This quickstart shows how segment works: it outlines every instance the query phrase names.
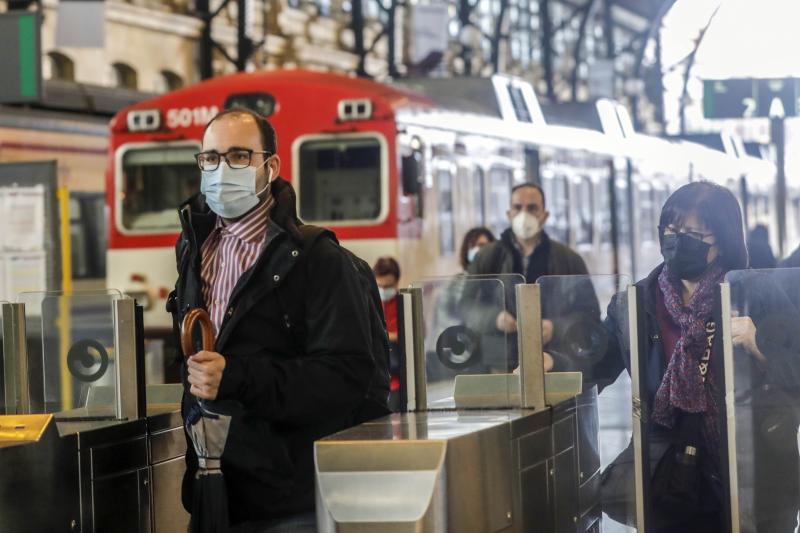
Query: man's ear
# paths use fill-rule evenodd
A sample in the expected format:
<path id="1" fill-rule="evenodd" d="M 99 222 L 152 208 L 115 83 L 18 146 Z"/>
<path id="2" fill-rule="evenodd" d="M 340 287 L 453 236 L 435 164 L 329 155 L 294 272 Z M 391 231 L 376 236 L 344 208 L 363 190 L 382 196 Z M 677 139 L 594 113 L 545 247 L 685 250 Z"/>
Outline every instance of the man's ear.
<path id="1" fill-rule="evenodd" d="M 540 223 L 540 226 L 544 227 L 548 219 L 550 214 L 549 211 L 545 211 L 543 215 L 543 217 Z"/>
<path id="2" fill-rule="evenodd" d="M 280 175 L 280 171 L 281 163 L 280 159 L 278 155 L 274 155 L 267 163 L 271 170 L 272 179 L 274 180 L 276 178 Z"/>

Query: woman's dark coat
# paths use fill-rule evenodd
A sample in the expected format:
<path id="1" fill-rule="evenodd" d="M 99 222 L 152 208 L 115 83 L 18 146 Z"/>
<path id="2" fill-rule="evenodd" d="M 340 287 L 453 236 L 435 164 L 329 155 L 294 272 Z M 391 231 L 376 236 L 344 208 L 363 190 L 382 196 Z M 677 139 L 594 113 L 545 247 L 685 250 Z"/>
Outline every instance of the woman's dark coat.
<path id="1" fill-rule="evenodd" d="M 771 519 L 776 531 L 785 531 L 797 511 L 800 490 L 798 486 L 797 429 L 798 418 L 796 414 L 800 389 L 800 343 L 796 338 L 800 317 L 796 309 L 785 296 L 783 282 L 780 288 L 765 274 L 746 273 L 731 281 L 732 309 L 752 319 L 758 331 L 756 342 L 770 364 L 764 368 L 740 348 L 735 351 L 737 418 L 745 416 L 752 425 L 752 443 L 739 442 L 740 458 L 744 454 L 754 455 L 757 519 L 761 531 Z M 645 336 L 647 373 L 639 378 L 644 394 L 645 412 L 651 412 L 655 395 L 666 371 L 667 361 L 656 316 L 656 295 L 662 264 L 636 286 L 643 288 L 643 330 L 638 333 Z M 609 349 L 605 357 L 585 373 L 584 381 L 602 388 L 614 382 L 623 370 L 630 372 L 630 353 L 627 310 L 617 299 L 626 295 L 617 295 L 609 306 L 605 326 L 609 335 Z M 649 422 L 647 431 L 654 441 L 666 442 L 670 437 L 669 430 Z M 630 453 L 623 453 L 609 468 L 613 470 L 618 462 L 631 460 Z M 651 465 L 659 461 L 657 456 L 651 458 Z M 742 401 L 739 394 L 750 396 Z M 723 342 L 718 334 L 715 342 Z M 667 448 L 659 446 L 660 453 Z M 719 410 L 724 415 L 724 405 Z M 765 424 L 770 419 L 774 424 Z"/>

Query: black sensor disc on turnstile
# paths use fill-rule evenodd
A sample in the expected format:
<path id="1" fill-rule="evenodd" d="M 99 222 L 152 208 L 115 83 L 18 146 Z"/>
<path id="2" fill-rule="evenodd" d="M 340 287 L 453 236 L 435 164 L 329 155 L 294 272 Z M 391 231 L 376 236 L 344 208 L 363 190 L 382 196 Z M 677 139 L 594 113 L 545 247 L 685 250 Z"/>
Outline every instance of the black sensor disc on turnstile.
<path id="1" fill-rule="evenodd" d="M 444 330 L 437 340 L 436 347 L 436 352 L 439 359 L 444 366 L 456 370 L 463 370 L 481 361 L 480 352 L 480 336 L 472 330 L 462 325 L 457 326 L 452 326 Z"/>
<path id="2" fill-rule="evenodd" d="M 68 353 L 67 358 L 67 363 L 71 374 L 80 381 L 85 382 L 93 382 L 101 378 L 106 372 L 109 362 L 109 356 L 104 346 L 96 340 L 92 339 L 82 339 L 73 344 Z M 99 369 L 91 373 L 86 373 L 99 362 Z"/>

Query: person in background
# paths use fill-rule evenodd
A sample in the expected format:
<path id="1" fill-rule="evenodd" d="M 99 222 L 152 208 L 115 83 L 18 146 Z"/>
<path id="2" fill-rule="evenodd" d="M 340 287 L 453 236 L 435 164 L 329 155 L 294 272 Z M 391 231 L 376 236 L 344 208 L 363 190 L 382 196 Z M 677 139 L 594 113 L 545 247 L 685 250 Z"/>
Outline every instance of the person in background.
<path id="1" fill-rule="evenodd" d="M 382 303 L 389 341 L 390 353 L 389 371 L 391 376 L 390 389 L 390 409 L 397 410 L 398 402 L 400 363 L 398 339 L 397 293 L 400 276 L 400 265 L 393 257 L 385 256 L 379 258 L 373 266 L 373 271 L 379 291 Z"/>
<path id="2" fill-rule="evenodd" d="M 486 245 L 478 252 L 474 261 L 469 265 L 468 275 L 521 274 L 527 283 L 535 283 L 540 276 L 588 275 L 588 270 L 582 257 L 565 245 L 550 238 L 544 229 L 549 215 L 543 190 L 539 185 L 527 182 L 512 187 L 510 204 L 507 214 L 510 225 L 501 235 L 499 240 Z M 509 308 L 498 313 L 495 320 L 496 329 L 503 333 L 516 333 L 517 323 L 513 311 L 513 295 L 509 294 L 506 300 Z M 560 309 L 542 309 L 545 316 L 562 315 L 582 305 L 579 301 L 558 303 Z M 543 340 L 546 345 L 553 337 L 553 325 L 551 320 L 543 320 Z M 596 306 L 596 297 L 592 294 L 576 294 L 576 298 L 585 302 L 588 307 Z M 551 304 L 544 302 L 544 308 Z M 512 348 L 516 339 L 512 339 Z"/>
<path id="3" fill-rule="evenodd" d="M 485 227 L 474 227 L 466 232 L 461 245 L 459 253 L 459 258 L 463 271 L 466 272 L 470 263 L 474 261 L 479 251 L 486 245 L 496 241 L 495 237 L 491 230 Z"/>
<path id="4" fill-rule="evenodd" d="M 747 241 L 747 245 L 750 263 L 750 267 L 754 269 L 767 269 L 776 267 L 777 262 L 770 245 L 769 240 L 768 228 L 762 224 L 758 224 L 749 233 Z"/>

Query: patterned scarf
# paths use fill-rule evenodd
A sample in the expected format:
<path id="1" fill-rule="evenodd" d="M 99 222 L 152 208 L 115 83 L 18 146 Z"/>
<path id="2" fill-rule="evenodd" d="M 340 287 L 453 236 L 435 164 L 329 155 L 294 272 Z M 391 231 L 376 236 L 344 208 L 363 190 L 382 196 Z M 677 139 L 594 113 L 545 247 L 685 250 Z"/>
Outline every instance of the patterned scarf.
<path id="1" fill-rule="evenodd" d="M 720 266 L 714 265 L 702 276 L 687 306 L 683 305 L 680 282 L 670 275 L 669 268 L 665 265 L 657 281 L 664 297 L 664 304 L 670 316 L 680 328 L 681 335 L 675 347 L 663 378 L 655 397 L 652 419 L 657 423 L 668 428 L 674 428 L 679 410 L 690 413 L 704 413 L 704 437 L 711 453 L 716 454 L 719 442 L 719 429 L 717 425 L 718 408 L 714 398 L 714 380 L 709 368 L 704 384 L 698 366 L 707 341 L 706 324 L 713 314 L 714 289 L 724 276 L 724 272 Z"/>

